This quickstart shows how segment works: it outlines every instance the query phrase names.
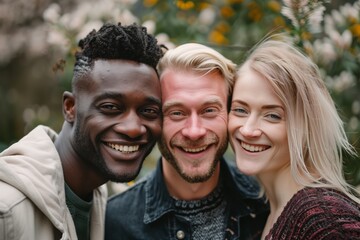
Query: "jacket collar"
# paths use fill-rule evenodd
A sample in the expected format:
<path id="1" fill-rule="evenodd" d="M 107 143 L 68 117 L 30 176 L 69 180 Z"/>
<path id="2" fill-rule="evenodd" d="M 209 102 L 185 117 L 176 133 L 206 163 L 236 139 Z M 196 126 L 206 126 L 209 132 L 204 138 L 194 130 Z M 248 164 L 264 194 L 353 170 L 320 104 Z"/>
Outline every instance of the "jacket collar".
<path id="1" fill-rule="evenodd" d="M 158 219 L 165 214 L 174 210 L 173 200 L 170 195 L 165 184 L 165 181 L 163 177 L 163 173 L 162 162 L 161 157 L 158 161 L 156 169 L 151 174 L 146 182 L 145 187 L 145 206 L 144 223 L 147 224 L 154 221 Z"/>
<path id="2" fill-rule="evenodd" d="M 263 199 L 258 198 L 259 187 L 255 180 L 252 180 L 238 172 L 236 167 L 230 167 L 224 158 L 220 160 L 220 173 L 224 182 L 224 191 L 226 195 L 228 194 L 232 196 L 227 197 L 231 211 L 236 211 L 236 215 L 243 216 L 253 214 L 259 211 L 263 211 L 264 208 L 260 209 L 256 209 L 258 205 L 249 203 L 256 201 L 261 205 L 265 205 Z M 175 210 L 174 201 L 171 197 L 167 189 L 163 175 L 162 160 L 160 159 L 155 170 L 149 175 L 145 185 L 145 204 L 144 223 L 147 224 L 157 220 L 166 214 Z M 233 181 L 235 177 L 236 181 Z"/>

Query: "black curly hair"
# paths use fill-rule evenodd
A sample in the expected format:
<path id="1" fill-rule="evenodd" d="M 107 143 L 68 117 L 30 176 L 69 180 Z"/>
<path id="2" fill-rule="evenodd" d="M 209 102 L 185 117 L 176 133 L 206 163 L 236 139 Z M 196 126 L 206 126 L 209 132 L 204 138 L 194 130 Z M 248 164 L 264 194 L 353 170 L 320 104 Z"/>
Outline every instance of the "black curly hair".
<path id="1" fill-rule="evenodd" d="M 74 78 L 78 78 L 89 72 L 92 68 L 94 60 L 99 59 L 118 59 L 131 60 L 149 65 L 157 71 L 156 67 L 163 54 L 162 48 L 165 46 L 158 45 L 155 37 L 147 33 L 147 29 L 145 27 L 137 25 L 136 23 L 126 26 L 122 26 L 120 22 L 119 24 L 105 23 L 98 31 L 94 30 L 89 33 L 85 38 L 79 41 L 80 50 L 76 53 L 75 57 L 76 59 L 74 67 Z"/>

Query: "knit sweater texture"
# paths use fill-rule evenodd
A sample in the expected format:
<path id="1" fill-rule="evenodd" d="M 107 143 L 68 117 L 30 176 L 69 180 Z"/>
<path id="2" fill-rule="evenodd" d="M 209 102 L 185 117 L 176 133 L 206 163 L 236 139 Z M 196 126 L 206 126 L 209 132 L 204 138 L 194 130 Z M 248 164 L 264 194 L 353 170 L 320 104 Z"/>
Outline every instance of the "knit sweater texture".
<path id="1" fill-rule="evenodd" d="M 224 216 L 226 216 L 226 206 L 227 202 L 224 196 L 223 189 L 221 184 L 211 193 L 207 196 L 202 199 L 198 200 L 175 200 L 175 205 L 176 207 L 175 214 L 184 218 L 191 223 L 192 235 L 193 239 L 199 240 L 216 239 L 224 239 L 226 223 L 224 220 Z"/>
<path id="2" fill-rule="evenodd" d="M 341 192 L 335 190 L 324 188 L 304 188 L 295 194 L 287 204 L 276 222 L 265 239 L 267 240 L 298 239 L 330 240 L 342 239 L 346 240 L 353 239 L 360 239 L 360 205 L 352 200 Z"/>

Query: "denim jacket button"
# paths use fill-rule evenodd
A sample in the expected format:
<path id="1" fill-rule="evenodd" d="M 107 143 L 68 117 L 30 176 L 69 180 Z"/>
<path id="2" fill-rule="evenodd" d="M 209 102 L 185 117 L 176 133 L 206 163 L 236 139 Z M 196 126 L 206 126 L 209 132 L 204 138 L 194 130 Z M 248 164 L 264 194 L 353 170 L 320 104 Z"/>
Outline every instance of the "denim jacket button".
<path id="1" fill-rule="evenodd" d="M 176 235 L 177 239 L 179 239 L 180 240 L 185 238 L 185 234 L 184 231 L 180 230 L 178 231 L 177 231 Z"/>

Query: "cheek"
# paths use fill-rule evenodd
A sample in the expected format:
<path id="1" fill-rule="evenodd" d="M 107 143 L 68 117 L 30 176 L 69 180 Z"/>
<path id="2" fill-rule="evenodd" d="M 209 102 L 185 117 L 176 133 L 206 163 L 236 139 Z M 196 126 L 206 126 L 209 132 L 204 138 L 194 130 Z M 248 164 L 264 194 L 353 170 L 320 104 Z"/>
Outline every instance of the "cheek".
<path id="1" fill-rule="evenodd" d="M 152 121 L 145 121 L 143 120 L 141 124 L 148 130 L 150 134 L 157 138 L 160 137 L 161 131 L 161 120 L 160 118 Z"/>
<path id="2" fill-rule="evenodd" d="M 203 126 L 206 130 L 207 134 L 207 136 L 212 136 L 214 133 L 220 141 L 227 140 L 228 140 L 228 132 L 227 123 L 224 118 L 219 118 L 221 119 L 216 119 L 203 121 Z"/>
<path id="3" fill-rule="evenodd" d="M 168 137 L 172 137 L 173 136 L 184 128 L 184 123 L 180 122 L 175 122 L 165 117 L 163 123 L 162 131 L 164 136 Z"/>
<path id="4" fill-rule="evenodd" d="M 153 136 L 157 138 L 160 137 L 162 129 L 161 126 L 161 120 L 157 120 L 157 121 L 150 122 L 150 123 L 144 125 L 151 131 L 151 132 Z"/>
<path id="5" fill-rule="evenodd" d="M 102 130 L 107 129 L 117 123 L 117 120 L 114 118 L 107 118 L 101 115 L 90 115 L 84 119 L 84 125 L 87 125 L 92 131 L 96 130 L 100 131 L 100 129 Z"/>
<path id="6" fill-rule="evenodd" d="M 269 126 L 265 128 L 264 127 L 264 132 L 273 140 L 271 141 L 278 143 L 276 144 L 280 144 L 285 147 L 285 146 L 287 147 L 288 145 L 287 130 L 285 126 L 280 125 L 276 127 L 273 126 Z"/>
<path id="7" fill-rule="evenodd" d="M 225 124 L 226 127 L 228 124 L 228 120 L 229 120 L 227 112 L 223 112 L 223 113 L 219 115 L 219 119 Z"/>
<path id="8" fill-rule="evenodd" d="M 230 134 L 234 132 L 236 129 L 236 122 L 234 118 L 230 116 L 229 115 L 228 126 L 228 131 Z"/>
<path id="9" fill-rule="evenodd" d="M 220 115 L 216 118 L 215 119 L 205 120 L 204 122 L 204 126 L 210 130 L 211 130 L 215 132 L 227 132 L 228 130 L 228 116 L 226 113 Z"/>

